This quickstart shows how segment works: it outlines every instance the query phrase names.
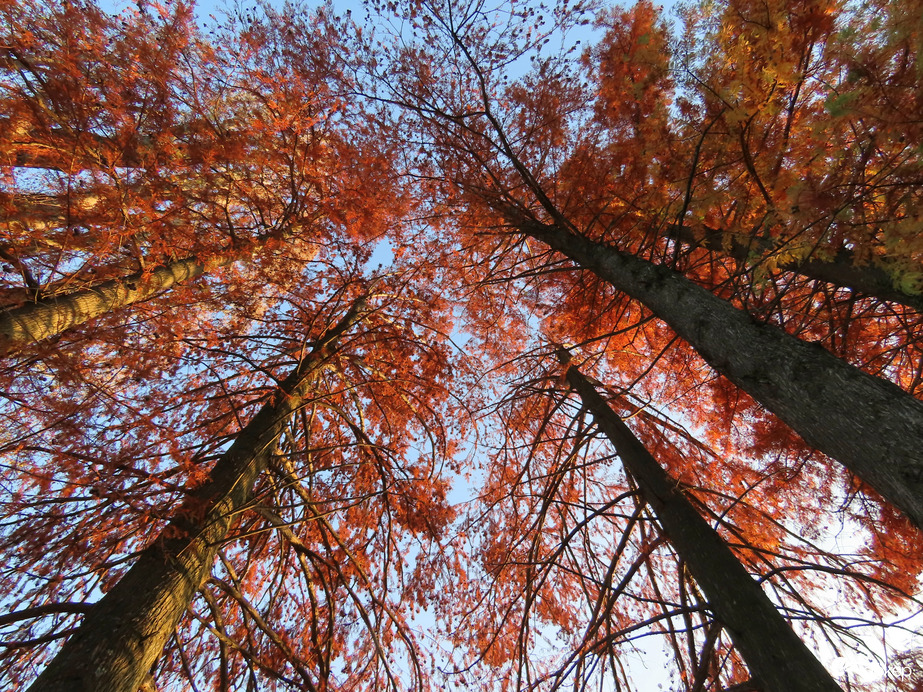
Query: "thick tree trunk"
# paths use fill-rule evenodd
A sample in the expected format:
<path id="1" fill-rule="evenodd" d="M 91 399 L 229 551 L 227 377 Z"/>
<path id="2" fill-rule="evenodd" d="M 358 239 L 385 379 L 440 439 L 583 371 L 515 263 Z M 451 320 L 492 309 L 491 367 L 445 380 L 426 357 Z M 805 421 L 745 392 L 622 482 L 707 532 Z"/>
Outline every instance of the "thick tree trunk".
<path id="1" fill-rule="evenodd" d="M 76 632 L 29 689 L 33 692 L 138 692 L 192 598 L 210 572 L 215 557 L 237 514 L 249 502 L 255 481 L 266 467 L 280 434 L 293 413 L 306 402 L 313 374 L 329 360 L 340 337 L 365 314 L 365 300 L 360 298 L 340 321 L 321 337 L 310 352 L 280 386 L 279 392 L 258 412 L 212 469 L 209 481 L 184 502 L 160 536 L 145 550 L 124 577 L 91 609 Z"/>
<path id="2" fill-rule="evenodd" d="M 802 341 L 775 326 L 756 323 L 749 314 L 667 268 L 653 264 L 560 227 L 529 221 L 518 224 L 518 229 L 544 243 L 640 302 L 688 342 L 712 367 L 784 421 L 810 445 L 838 461 L 923 528 L 923 404 L 890 382 L 869 374 L 832 355 L 822 347 Z"/>
<path id="3" fill-rule="evenodd" d="M 858 294 L 888 302 L 899 303 L 923 313 L 923 295 L 912 295 L 895 287 L 891 278 L 883 269 L 872 265 L 858 266 L 854 263 L 853 253 L 843 248 L 830 260 L 809 259 L 789 261 L 778 265 L 778 270 L 788 272 L 850 290 Z M 771 242 L 709 228 L 704 228 L 701 235 L 690 227 L 674 225 L 667 229 L 667 236 L 686 244 L 704 248 L 729 256 L 741 263 L 746 264 L 751 262 L 751 252 L 764 253 L 772 249 Z"/>
<path id="4" fill-rule="evenodd" d="M 32 343 L 54 336 L 108 312 L 146 300 L 180 283 L 200 276 L 243 257 L 245 253 L 227 253 L 205 260 L 189 257 L 158 268 L 149 273 L 139 272 L 120 279 L 107 280 L 92 288 L 42 299 L 0 312 L 0 356 L 16 351 Z"/>
<path id="5" fill-rule="evenodd" d="M 698 513 L 672 479 L 578 369 L 571 365 L 567 371 L 567 380 L 578 393 L 599 427 L 613 445 L 626 469 L 636 481 L 646 501 L 657 516 L 665 535 L 707 597 L 709 606 L 729 633 L 748 666 L 758 688 L 764 692 L 842 692 L 838 685 L 790 627 L 773 604 L 712 527 Z M 562 350 L 558 355 L 564 364 L 569 363 L 569 354 Z"/>
<path id="6" fill-rule="evenodd" d="M 169 132 L 174 138 L 174 151 L 168 154 L 157 148 L 154 137 L 137 133 L 123 141 L 85 131 L 75 134 L 70 129 L 52 127 L 43 131 L 22 120 L 0 117 L 0 165 L 53 170 L 71 174 L 81 171 L 117 168 L 140 168 L 155 165 L 168 165 L 172 167 L 191 167 L 203 164 L 203 150 L 207 148 L 210 154 L 221 154 L 227 162 L 238 162 L 244 159 L 243 148 L 249 142 L 247 137 L 230 138 L 196 145 L 195 139 L 190 135 L 199 129 L 209 132 L 213 124 L 193 121 L 170 128 Z"/>

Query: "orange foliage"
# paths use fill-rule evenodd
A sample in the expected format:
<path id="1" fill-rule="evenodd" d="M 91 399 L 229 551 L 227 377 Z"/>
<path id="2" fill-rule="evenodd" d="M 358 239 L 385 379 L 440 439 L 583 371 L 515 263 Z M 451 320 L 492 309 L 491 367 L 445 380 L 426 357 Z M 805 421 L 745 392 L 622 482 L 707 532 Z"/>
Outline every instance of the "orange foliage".
<path id="1" fill-rule="evenodd" d="M 80 616 L 172 519 L 198 520 L 188 497 L 208 482 L 215 460 L 355 295 L 368 293 L 371 312 L 319 370 L 308 404 L 291 418 L 255 491 L 154 672 L 160 686 L 215 685 L 216 689 L 427 689 L 450 683 L 485 689 L 579 687 L 607 677 L 633 684 L 625 662 L 638 637 L 662 636 L 675 685 L 713 689 L 747 680 L 746 667 L 592 419 L 569 390 L 553 352 L 563 344 L 663 468 L 770 594 L 812 634 L 850 647 L 839 619 L 858 614 L 880 624 L 917 601 L 922 564 L 920 532 L 861 481 L 851 477 L 713 368 L 650 309 L 522 231 L 524 222 L 548 224 L 678 272 L 739 309 L 920 396 L 923 321 L 912 305 L 923 287 L 920 44 L 919 3 L 850 5 L 832 0 L 702 2 L 685 6 L 679 31 L 648 1 L 593 14 L 581 3 L 502 3 L 497 11 L 463 2 L 368 3 L 378 14 L 378 34 L 321 10 L 246 10 L 206 36 L 189 3 L 146 3 L 114 16 L 87 2 L 0 2 L 3 36 L 0 63 L 0 304 L 11 310 L 193 257 L 214 262 L 208 275 L 30 346 L 3 364 L 0 451 L 0 589 L 12 614 L 0 618 L 0 681 L 21 687 L 45 664 Z M 895 300 L 811 277 L 811 262 L 877 272 Z M 579 54 L 567 32 L 592 22 L 595 45 Z"/>

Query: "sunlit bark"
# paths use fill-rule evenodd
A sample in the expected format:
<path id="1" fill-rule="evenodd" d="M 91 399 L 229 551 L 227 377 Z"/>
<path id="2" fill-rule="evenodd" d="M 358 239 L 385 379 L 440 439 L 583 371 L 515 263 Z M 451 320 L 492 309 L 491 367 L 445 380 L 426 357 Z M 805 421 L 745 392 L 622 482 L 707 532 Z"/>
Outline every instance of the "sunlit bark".
<path id="1" fill-rule="evenodd" d="M 142 552 L 130 570 L 88 613 L 79 628 L 30 688 L 33 692 L 68 691 L 125 692 L 137 690 L 143 683 L 193 597 L 210 572 L 215 556 L 241 510 L 248 504 L 256 478 L 265 470 L 283 429 L 291 417 L 310 397 L 312 378 L 334 355 L 340 337 L 366 313 L 364 298 L 356 301 L 340 322 L 323 335 L 269 401 L 240 432 L 229 449 L 213 467 L 208 482 L 190 494 L 158 538 Z"/>
<path id="2" fill-rule="evenodd" d="M 0 313 L 0 355 L 8 354 L 36 342 L 52 337 L 101 315 L 148 299 L 181 283 L 195 278 L 241 258 L 239 253 L 226 253 L 204 260 L 191 257 L 156 268 L 149 272 L 138 272 L 124 278 L 106 281 L 92 288 L 37 300 Z"/>

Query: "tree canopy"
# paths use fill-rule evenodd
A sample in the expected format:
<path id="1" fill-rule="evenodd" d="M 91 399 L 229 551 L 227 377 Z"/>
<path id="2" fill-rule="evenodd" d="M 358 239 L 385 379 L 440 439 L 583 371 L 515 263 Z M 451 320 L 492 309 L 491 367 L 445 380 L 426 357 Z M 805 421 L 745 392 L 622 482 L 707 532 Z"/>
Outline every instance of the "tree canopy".
<path id="1" fill-rule="evenodd" d="M 0 1 L 0 207 L 0 685 L 37 690 L 647 689 L 658 681 L 676 691 L 922 689 L 921 642 L 914 639 L 923 564 L 923 6 L 882 2 L 699 0 L 667 13 L 650 3 L 374 0 L 349 13 L 334 5 L 239 6 L 204 23 L 190 2 L 147 2 L 113 14 L 91 0 Z M 831 663 L 872 657 L 877 680 Z"/>

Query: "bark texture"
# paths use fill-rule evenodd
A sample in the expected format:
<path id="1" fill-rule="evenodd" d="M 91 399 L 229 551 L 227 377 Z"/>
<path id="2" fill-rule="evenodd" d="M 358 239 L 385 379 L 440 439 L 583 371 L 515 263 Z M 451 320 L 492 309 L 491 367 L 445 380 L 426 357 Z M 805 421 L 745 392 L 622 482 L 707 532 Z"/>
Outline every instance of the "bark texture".
<path id="1" fill-rule="evenodd" d="M 715 369 L 794 429 L 808 444 L 838 461 L 905 514 L 919 527 L 923 529 L 923 403 L 890 382 L 866 373 L 831 354 L 819 345 L 804 342 L 773 325 L 759 324 L 747 313 L 669 269 L 588 239 L 559 226 L 528 222 L 518 224 L 521 231 L 546 244 L 641 303 L 685 340 Z"/>
<path id="2" fill-rule="evenodd" d="M 888 302 L 896 302 L 923 313 L 923 295 L 914 295 L 896 288 L 891 278 L 885 270 L 872 265 L 856 266 L 852 252 L 844 248 L 828 261 L 816 259 L 795 260 L 778 265 L 778 270 L 794 273 L 804 277 L 850 290 L 858 294 Z M 689 227 L 674 225 L 667 229 L 668 236 L 683 243 L 711 250 L 729 256 L 743 264 L 750 264 L 752 252 L 762 254 L 772 250 L 771 241 L 752 238 L 711 228 L 704 228 L 701 234 Z"/>
<path id="3" fill-rule="evenodd" d="M 125 139 L 115 140 L 110 137 L 85 131 L 76 134 L 68 128 L 52 127 L 42 130 L 22 120 L 0 117 L 0 138 L 5 146 L 0 163 L 5 166 L 49 169 L 71 174 L 79 171 L 117 168 L 142 168 L 154 165 L 193 166 L 203 164 L 203 145 L 197 146 L 194 138 L 197 129 L 205 126 L 206 131 L 211 130 L 210 124 L 193 121 L 172 127 L 168 131 L 174 138 L 175 152 L 168 155 L 158 149 L 154 137 L 137 133 Z M 244 142 L 229 140 L 207 143 L 209 152 L 222 152 L 229 160 L 238 161 L 243 159 L 238 147 Z"/>
<path id="4" fill-rule="evenodd" d="M 212 468 L 209 481 L 184 502 L 160 536 L 144 550 L 125 576 L 91 608 L 80 626 L 29 689 L 34 692 L 138 692 L 197 590 L 208 576 L 219 547 L 228 534 L 236 516 L 248 504 L 256 479 L 266 467 L 277 441 L 292 414 L 306 402 L 314 374 L 328 362 L 341 336 L 366 313 L 365 300 L 360 298 L 340 321 L 323 335 L 273 397 L 238 434 L 233 444 Z"/>
<path id="5" fill-rule="evenodd" d="M 566 379 L 578 393 L 599 427 L 613 445 L 627 470 L 636 481 L 646 501 L 657 516 L 665 535 L 708 598 L 709 606 L 729 633 L 748 666 L 758 689 L 768 692 L 843 692 L 839 686 L 790 627 L 770 600 L 719 536 L 694 508 L 674 481 L 576 367 L 569 366 Z M 569 363 L 569 356 L 563 349 L 558 355 L 564 364 Z"/>
<path id="6" fill-rule="evenodd" d="M 139 272 L 123 278 L 103 282 L 93 288 L 38 300 L 18 307 L 0 312 L 0 357 L 35 342 L 52 337 L 110 311 L 146 300 L 181 283 L 228 264 L 239 257 L 235 254 L 225 254 L 205 261 L 193 257 L 184 259 L 159 267 L 148 273 Z"/>

